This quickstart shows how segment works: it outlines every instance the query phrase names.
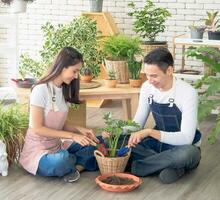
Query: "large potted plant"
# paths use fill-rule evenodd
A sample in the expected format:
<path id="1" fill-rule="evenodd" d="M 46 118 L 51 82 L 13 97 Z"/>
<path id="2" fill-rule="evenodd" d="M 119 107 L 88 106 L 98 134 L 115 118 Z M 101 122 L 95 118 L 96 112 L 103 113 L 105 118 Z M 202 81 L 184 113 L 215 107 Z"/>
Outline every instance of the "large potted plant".
<path id="1" fill-rule="evenodd" d="M 18 161 L 19 156 L 22 149 L 23 144 L 24 134 L 28 126 L 28 113 L 24 111 L 22 107 L 20 105 L 16 104 L 12 104 L 8 106 L 4 106 L 3 103 L 0 103 L 0 140 L 2 140 L 6 145 L 6 146 L 8 157 L 9 164 L 13 163 L 14 161 Z"/>
<path id="2" fill-rule="evenodd" d="M 208 139 L 211 144 L 215 143 L 220 132 L 220 110 L 219 105 L 220 107 L 220 101 L 218 97 L 215 95 L 219 95 L 220 91 L 220 76 L 219 78 L 220 72 L 220 52 L 218 49 L 209 47 L 199 47 L 195 48 L 195 47 L 188 50 L 187 55 L 195 58 L 201 60 L 214 71 L 217 75 L 214 76 L 206 75 L 200 80 L 197 81 L 195 85 L 196 88 L 201 88 L 203 91 L 199 99 L 198 118 L 199 122 L 201 122 L 205 120 L 207 116 L 211 114 L 213 109 L 218 109 L 218 112 L 215 125 L 210 132 Z"/>
<path id="3" fill-rule="evenodd" d="M 83 55 L 84 61 L 84 66 L 89 68 L 92 72 L 93 78 L 98 77 L 100 70 L 100 65 L 103 59 L 103 54 L 100 47 L 99 42 L 99 32 L 97 29 L 97 25 L 95 21 L 90 19 L 87 17 L 81 16 L 83 17 L 76 18 L 69 23 L 65 24 L 60 24 L 56 27 L 52 25 L 52 24 L 48 22 L 44 25 L 42 27 L 43 32 L 44 36 L 44 40 L 43 49 L 39 51 L 40 56 L 40 60 L 35 60 L 26 55 L 25 59 L 21 60 L 21 66 L 23 61 L 27 62 L 25 63 L 31 62 L 34 66 L 32 67 L 39 68 L 41 74 L 50 66 L 54 58 L 59 51 L 61 49 L 66 46 L 70 46 L 75 48 L 80 51 Z"/>
<path id="4" fill-rule="evenodd" d="M 97 150 L 94 153 L 98 163 L 100 171 L 102 174 L 111 173 L 123 172 L 125 168 L 130 155 L 130 151 L 126 146 L 125 148 L 126 142 L 126 136 L 121 140 L 123 132 L 129 133 L 129 131 L 139 129 L 139 125 L 136 123 L 130 120 L 126 121 L 118 119 L 113 119 L 111 113 L 106 113 L 103 118 L 105 121 L 106 127 L 101 129 L 100 130 L 100 131 L 104 131 L 110 134 L 108 138 L 107 136 L 104 143 L 101 143 L 103 149 Z"/>
<path id="5" fill-rule="evenodd" d="M 1 0 L 1 2 L 3 2 L 5 4 L 10 5 L 11 9 L 11 12 L 14 13 L 21 13 L 26 11 L 27 4 L 28 2 L 32 2 L 35 0 Z"/>
<path id="6" fill-rule="evenodd" d="M 146 0 L 144 7 L 138 8 L 136 6 L 134 2 L 130 2 L 128 5 L 133 11 L 129 12 L 128 15 L 134 17 L 134 21 L 133 26 L 134 26 L 133 30 L 143 38 L 143 41 L 141 47 L 143 50 L 144 55 L 145 55 L 150 51 L 155 48 L 162 47 L 167 47 L 167 42 L 165 41 L 156 41 L 156 36 L 160 33 L 164 32 L 166 27 L 165 24 L 166 19 L 171 16 L 170 12 L 167 9 L 158 7 L 150 0 Z"/>
<path id="7" fill-rule="evenodd" d="M 104 42 L 103 46 L 103 50 L 105 54 L 106 57 L 105 62 L 106 71 L 108 71 L 112 70 L 116 72 L 116 77 L 119 83 L 128 83 L 129 81 L 129 73 L 127 63 L 128 59 L 133 55 L 140 54 L 141 52 L 140 45 L 140 41 L 139 37 L 132 37 L 121 34 L 122 35 L 117 35 L 108 37 Z"/>
<path id="8" fill-rule="evenodd" d="M 220 28 L 219 19 L 217 19 L 218 11 L 214 12 L 207 12 L 207 18 L 205 20 L 205 24 L 207 27 L 208 34 L 208 38 L 211 40 L 220 40 Z"/>

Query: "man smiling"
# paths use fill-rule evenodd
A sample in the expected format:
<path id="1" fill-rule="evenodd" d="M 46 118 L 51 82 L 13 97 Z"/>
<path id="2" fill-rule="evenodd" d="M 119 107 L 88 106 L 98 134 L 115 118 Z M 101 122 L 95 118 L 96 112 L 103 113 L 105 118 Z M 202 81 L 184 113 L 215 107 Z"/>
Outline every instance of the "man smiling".
<path id="1" fill-rule="evenodd" d="M 132 147 L 131 164 L 131 172 L 138 176 L 146 176 L 152 174 L 158 173 L 161 181 L 168 184 L 176 181 L 187 172 L 190 171 L 198 166 L 201 156 L 199 145 L 201 140 L 201 134 L 197 128 L 197 118 L 198 96 L 196 90 L 189 84 L 181 80 L 177 79 L 173 76 L 174 66 L 173 58 L 170 52 L 164 48 L 159 48 L 152 51 L 144 58 L 145 66 L 145 72 L 148 79 L 143 85 L 141 89 L 139 104 L 134 120 L 142 126 L 142 130 L 132 133 L 127 146 Z M 143 128 L 150 113 L 152 113 L 155 123 L 154 129 Z"/>

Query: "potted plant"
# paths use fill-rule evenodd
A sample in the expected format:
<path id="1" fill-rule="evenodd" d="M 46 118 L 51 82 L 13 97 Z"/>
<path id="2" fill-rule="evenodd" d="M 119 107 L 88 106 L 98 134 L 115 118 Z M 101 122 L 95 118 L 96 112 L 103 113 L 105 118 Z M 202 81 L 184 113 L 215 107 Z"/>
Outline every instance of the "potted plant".
<path id="1" fill-rule="evenodd" d="M 96 149 L 94 153 L 98 163 L 100 171 L 103 174 L 108 173 L 112 173 L 123 172 L 125 168 L 130 155 L 130 151 L 127 147 L 123 148 L 125 146 L 126 134 L 123 138 L 122 136 L 123 132 L 129 133 L 129 131 L 133 131 L 139 129 L 139 125 L 137 123 L 130 120 L 126 121 L 118 119 L 113 119 L 111 113 L 106 113 L 103 118 L 105 121 L 106 126 L 105 128 L 101 128 L 100 131 L 104 131 L 110 133 L 109 137 L 105 138 L 105 142 L 104 145 L 105 151 L 100 152 Z M 105 152 L 104 155 L 102 152 Z"/>
<path id="2" fill-rule="evenodd" d="M 191 39 L 203 39 L 203 35 L 205 31 L 206 27 L 207 26 L 197 26 L 191 25 L 193 26 L 189 26 L 189 28 L 191 32 Z"/>
<path id="3" fill-rule="evenodd" d="M 11 104 L 8 106 L 4 106 L 2 102 L 0 104 L 0 140 L 2 140 L 6 145 L 6 146 L 8 157 L 9 164 L 13 163 L 14 161 L 18 161 L 20 153 L 22 149 L 23 144 L 24 134 L 28 126 L 28 113 L 24 112 L 23 108 L 19 105 L 14 103 L 15 104 Z"/>
<path id="4" fill-rule="evenodd" d="M 106 87 L 113 88 L 115 88 L 117 84 L 116 75 L 115 71 L 111 70 L 110 70 L 107 72 L 108 76 L 108 77 L 105 81 L 105 83 Z"/>
<path id="5" fill-rule="evenodd" d="M 102 12 L 103 0 L 89 0 L 90 10 L 90 12 Z"/>
<path id="6" fill-rule="evenodd" d="M 11 6 L 11 12 L 14 13 L 21 13 L 26 11 L 27 4 L 28 2 L 32 2 L 35 0 L 1 0 L 2 3 L 3 1 L 3 3 Z"/>
<path id="7" fill-rule="evenodd" d="M 200 80 L 199 80 L 195 83 L 195 87 L 203 90 L 203 92 L 200 96 L 199 99 L 198 118 L 199 122 L 201 122 L 206 119 L 206 117 L 210 115 L 211 114 L 213 109 L 218 109 L 217 119 L 215 125 L 211 131 L 209 135 L 208 139 L 211 144 L 215 143 L 220 132 L 219 133 L 220 127 L 220 115 L 219 102 L 220 102 L 218 98 L 216 98 L 216 95 L 220 93 L 220 77 L 219 79 L 220 71 L 220 52 L 218 49 L 209 47 L 200 47 L 196 48 L 191 48 L 191 50 L 188 50 L 188 56 L 191 56 L 203 61 L 206 65 L 210 67 L 217 75 L 214 76 L 206 75 Z"/>
<path id="8" fill-rule="evenodd" d="M 131 2 L 127 5 L 134 11 L 128 13 L 128 15 L 134 17 L 135 19 L 133 26 L 134 26 L 133 30 L 142 37 L 144 41 L 142 43 L 141 47 L 145 56 L 148 53 L 152 50 L 159 47 L 163 47 L 167 48 L 167 42 L 165 41 L 156 41 L 156 36 L 160 33 L 164 32 L 166 27 L 165 24 L 166 19 L 171 16 L 170 12 L 167 9 L 158 7 L 150 0 L 146 0 L 144 7 L 138 8 L 136 6 L 134 2 Z"/>
<path id="9" fill-rule="evenodd" d="M 142 61 L 139 61 L 141 62 L 134 60 L 136 59 L 132 59 L 128 61 L 128 67 L 130 74 L 130 80 L 129 78 L 130 86 L 133 87 L 140 87 L 142 82 L 141 81 L 140 74 L 142 66 Z"/>
<path id="10" fill-rule="evenodd" d="M 207 12 L 207 18 L 205 20 L 205 24 L 207 27 L 208 34 L 208 38 L 211 40 L 220 40 L 220 28 L 219 19 L 217 19 L 218 11 L 214 12 Z"/>
<path id="11" fill-rule="evenodd" d="M 103 50 L 106 56 L 105 62 L 105 66 L 107 71 L 111 70 L 115 71 L 116 75 L 116 77 L 119 83 L 128 83 L 129 81 L 129 74 L 128 69 L 127 62 L 130 56 L 133 55 L 140 54 L 141 52 L 140 45 L 140 41 L 138 37 L 132 37 L 121 34 L 122 35 L 117 35 L 108 37 L 104 42 L 103 46 Z"/>
<path id="12" fill-rule="evenodd" d="M 82 82 L 86 82 L 87 83 L 91 82 L 92 78 L 93 78 L 91 69 L 87 67 L 82 67 L 80 71 L 80 79 Z"/>
<path id="13" fill-rule="evenodd" d="M 100 65 L 103 59 L 103 54 L 100 48 L 99 39 L 99 32 L 97 29 L 97 25 L 95 21 L 90 19 L 87 17 L 81 16 L 83 17 L 76 18 L 68 24 L 60 24 L 56 27 L 51 24 L 52 23 L 47 22 L 42 28 L 44 35 L 44 42 L 42 50 L 39 51 L 40 56 L 40 60 L 35 60 L 31 58 L 27 55 L 25 56 L 26 60 L 22 60 L 20 64 L 24 61 L 28 63 L 29 61 L 34 65 L 33 68 L 38 68 L 40 65 L 39 72 L 42 74 L 51 64 L 54 58 L 59 51 L 61 49 L 66 46 L 70 46 L 76 48 L 79 52 L 83 54 L 84 66 L 89 68 L 92 72 L 93 78 L 99 77 L 100 69 Z"/>

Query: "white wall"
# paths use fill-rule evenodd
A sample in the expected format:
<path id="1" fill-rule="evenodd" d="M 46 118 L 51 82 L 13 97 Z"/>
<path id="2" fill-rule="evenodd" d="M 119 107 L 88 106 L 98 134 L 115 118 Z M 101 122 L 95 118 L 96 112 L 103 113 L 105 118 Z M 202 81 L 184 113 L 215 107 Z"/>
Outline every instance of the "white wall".
<path id="1" fill-rule="evenodd" d="M 19 24 L 18 37 L 19 53 L 28 52 L 33 56 L 37 56 L 36 52 L 40 49 L 43 42 L 43 39 L 41 29 L 41 25 L 49 21 L 55 24 L 71 21 L 74 17 L 79 16 L 82 11 L 89 11 L 89 4 L 88 0 L 36 0 L 33 4 L 28 4 L 27 13 L 19 15 Z M 167 8 L 173 15 L 166 21 L 167 28 L 166 32 L 161 34 L 157 39 L 160 40 L 167 40 L 171 51 L 172 41 L 173 36 L 189 32 L 188 26 L 201 19 L 206 17 L 206 11 L 211 10 L 220 10 L 220 0 L 153 0 L 159 6 Z M 135 34 L 132 30 L 132 18 L 126 15 L 130 9 L 126 6 L 131 0 L 104 0 L 103 6 L 103 10 L 111 13 L 120 31 L 130 35 Z M 0 84 L 6 83 L 8 79 L 8 70 L 9 66 L 6 66 L 5 60 L 0 55 Z M 145 0 L 133 0 L 139 8 L 144 5 Z M 7 6 L 1 5 L 0 14 L 8 11 Z M 191 61 L 186 63 L 195 66 L 201 66 L 200 62 Z M 175 63 L 179 68 L 181 55 L 177 55 Z M 5 30 L 0 28 L 0 42 L 2 37 L 5 37 Z M 179 48 L 176 52 L 180 52 Z M 206 33 L 204 37 L 207 37 Z"/>

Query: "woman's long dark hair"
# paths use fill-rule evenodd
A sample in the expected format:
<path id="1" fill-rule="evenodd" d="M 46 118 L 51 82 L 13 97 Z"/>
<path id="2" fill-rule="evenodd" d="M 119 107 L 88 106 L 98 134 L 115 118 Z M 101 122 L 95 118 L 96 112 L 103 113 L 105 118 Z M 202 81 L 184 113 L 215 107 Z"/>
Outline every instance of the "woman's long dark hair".
<path id="1" fill-rule="evenodd" d="M 83 56 L 75 49 L 71 47 L 64 47 L 58 54 L 55 59 L 52 65 L 47 74 L 40 79 L 34 86 L 45 83 L 47 83 L 53 80 L 58 76 L 59 76 L 64 68 L 75 65 L 79 63 L 83 63 Z M 62 85 L 62 89 L 64 97 L 67 102 L 79 104 L 80 103 L 79 96 L 79 78 L 75 79 L 73 79 L 70 84 L 66 85 L 68 84 L 63 83 Z"/>

